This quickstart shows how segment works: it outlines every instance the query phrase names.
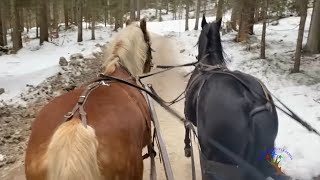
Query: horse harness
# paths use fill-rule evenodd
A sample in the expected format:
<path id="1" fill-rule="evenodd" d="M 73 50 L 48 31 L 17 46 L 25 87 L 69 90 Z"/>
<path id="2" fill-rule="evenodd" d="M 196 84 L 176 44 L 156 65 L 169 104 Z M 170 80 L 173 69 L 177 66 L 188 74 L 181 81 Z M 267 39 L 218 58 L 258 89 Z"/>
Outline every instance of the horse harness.
<path id="1" fill-rule="evenodd" d="M 117 82 L 118 81 L 110 78 L 103 77 L 103 76 L 101 73 L 97 79 L 90 82 L 88 84 L 79 97 L 79 98 L 76 104 L 73 108 L 72 111 L 68 112 L 64 117 L 65 119 L 63 120 L 67 121 L 71 120 L 74 115 L 75 115 L 78 110 L 79 113 L 81 122 L 83 125 L 83 126 L 87 127 L 88 122 L 87 121 L 87 114 L 84 109 L 84 104 L 85 106 L 86 101 L 91 93 L 93 91 L 99 87 L 102 86 L 110 86 L 110 83 L 115 82 Z M 129 78 L 125 80 L 123 79 L 122 80 L 127 82 L 126 80 L 136 80 L 130 74 L 130 78 Z"/>
<path id="2" fill-rule="evenodd" d="M 98 79 L 95 80 L 90 83 L 87 86 L 81 94 L 76 104 L 73 109 L 64 116 L 66 121 L 70 121 L 77 111 L 79 112 L 81 123 L 87 128 L 87 114 L 84 109 L 85 102 L 92 91 L 101 86 L 105 85 L 110 86 L 110 82 L 119 82 L 128 85 L 137 89 L 145 92 L 163 107 L 171 113 L 180 119 L 184 123 L 185 127 L 191 129 L 194 134 L 196 135 L 194 128 L 190 122 L 177 114 L 174 110 L 170 109 L 165 103 L 165 101 L 160 98 L 155 91 L 151 87 L 151 92 L 142 87 L 136 85 L 129 82 L 124 79 L 122 79 L 111 76 L 100 74 Z M 196 68 L 205 73 L 222 73 L 230 75 L 236 78 L 250 90 L 243 81 L 233 74 L 230 73 L 225 66 L 221 65 L 217 65 L 213 66 L 200 63 L 198 63 Z M 156 131 L 154 131 L 152 143 L 148 147 L 148 153 L 143 155 L 143 160 L 149 157 L 154 158 L 155 155 L 154 146 Z M 194 83 L 197 78 L 204 74 L 202 73 L 198 73 L 191 83 L 188 84 L 187 89 Z M 207 160 L 205 164 L 208 166 L 213 166 L 217 167 L 216 162 L 211 162 Z M 193 179 L 195 179 L 194 159 L 192 157 L 193 175 Z M 262 83 L 260 83 L 266 95 L 269 93 Z M 204 157 L 200 150 L 200 158 L 203 159 Z M 206 80 L 202 84 L 200 89 L 198 92 L 198 96 L 201 89 Z M 230 165 L 230 169 L 238 168 Z M 222 71 L 215 71 L 219 69 L 222 69 Z M 165 164 L 169 164 L 167 161 Z M 167 159 L 164 160 L 168 161 Z M 191 147 L 192 149 L 192 144 Z"/>
<path id="3" fill-rule="evenodd" d="M 218 74 L 223 74 L 231 76 L 238 80 L 249 92 L 253 94 L 257 94 L 256 92 L 251 90 L 247 84 L 240 78 L 234 74 L 223 65 L 219 64 L 215 65 L 210 65 L 199 62 L 195 68 L 200 71 L 188 84 L 186 89 L 186 93 L 195 83 L 201 76 L 206 74 L 210 74 L 208 77 L 207 77 L 200 83 L 198 91 L 196 93 L 196 106 L 198 106 L 198 101 L 200 94 L 202 88 L 211 74 Z M 225 164 L 209 160 L 205 156 L 201 150 L 201 146 L 199 149 L 200 161 L 202 162 L 203 166 L 202 170 L 207 173 L 213 174 L 218 179 L 224 179 L 222 180 L 231 179 L 236 179 L 242 176 L 241 172 L 238 165 L 233 165 Z M 264 105 L 253 108 L 250 112 L 250 117 L 254 116 L 257 113 L 266 110 L 272 111 L 272 108 L 270 102 L 272 102 L 271 95 L 266 87 L 259 79 L 255 78 L 259 83 L 264 93 L 264 97 L 268 102 Z M 189 134 L 188 138 L 190 138 L 192 133 L 197 137 L 196 131 L 192 123 L 188 119 L 184 126 L 189 130 Z M 191 140 L 191 156 L 192 166 L 194 166 L 194 162 L 192 142 Z M 223 146 L 214 140 L 214 141 L 210 142 L 216 146 L 221 146 L 219 149 Z M 215 173 L 218 172 L 230 172 L 223 175 Z M 195 180 L 195 173 L 191 179 Z M 195 171 L 193 167 L 192 167 L 193 174 Z M 227 151 L 229 150 L 224 149 Z M 231 152 L 230 151 L 229 156 Z"/>
<path id="4" fill-rule="evenodd" d="M 76 104 L 73 109 L 64 116 L 65 120 L 66 121 L 67 121 L 71 120 L 73 116 L 74 116 L 77 111 L 79 111 L 81 123 L 86 127 L 87 127 L 87 114 L 84 109 L 84 106 L 87 99 L 91 92 L 97 88 L 102 85 L 108 85 L 110 84 L 106 84 L 104 81 L 100 81 L 98 82 L 94 82 L 89 84 L 81 94 Z"/>
<path id="5" fill-rule="evenodd" d="M 231 71 L 224 65 L 219 64 L 215 65 L 210 65 L 199 62 L 197 66 L 195 67 L 201 72 L 197 74 L 196 75 L 191 82 L 187 85 L 186 92 L 187 94 L 188 89 L 194 85 L 198 78 L 206 74 L 210 73 L 210 75 L 213 74 L 223 74 L 228 75 L 234 78 L 240 82 L 252 95 L 256 95 L 262 97 L 259 94 L 251 89 L 248 84 L 235 74 Z M 263 91 L 264 95 L 262 98 L 263 98 L 268 102 L 264 105 L 263 105 L 256 107 L 250 111 L 250 117 L 254 116 L 257 113 L 266 110 L 272 112 L 271 102 L 272 104 L 273 102 L 270 92 L 268 90 L 262 81 L 257 78 L 253 77 L 257 80 L 261 87 Z M 206 81 L 210 76 L 204 79 L 200 84 L 200 87 L 197 94 L 197 98 L 199 97 L 200 93 L 201 90 Z"/>
<path id="6" fill-rule="evenodd" d="M 98 79 L 94 80 L 95 81 L 90 82 L 81 94 L 76 104 L 73 108 L 72 111 L 68 112 L 64 117 L 65 119 L 63 120 L 68 121 L 72 119 L 72 118 L 76 113 L 78 110 L 80 117 L 81 122 L 86 128 L 87 126 L 87 114 L 84 109 L 84 106 L 87 99 L 91 92 L 101 86 L 110 86 L 111 81 L 112 82 L 117 82 L 128 85 L 135 88 L 139 90 L 146 91 L 145 89 L 138 86 L 127 81 L 128 80 L 134 80 L 135 82 L 135 78 L 130 74 L 130 78 L 127 79 L 127 80 L 101 74 L 100 74 Z M 144 160 L 145 159 L 149 157 L 153 158 L 156 156 L 156 152 L 154 149 L 154 144 L 156 135 L 156 131 L 154 131 L 151 144 L 148 145 L 148 152 L 142 156 Z M 151 92 L 147 92 L 148 95 Z M 159 126 L 157 130 L 158 132 L 159 130 Z M 148 102 L 148 99 L 145 100 Z"/>

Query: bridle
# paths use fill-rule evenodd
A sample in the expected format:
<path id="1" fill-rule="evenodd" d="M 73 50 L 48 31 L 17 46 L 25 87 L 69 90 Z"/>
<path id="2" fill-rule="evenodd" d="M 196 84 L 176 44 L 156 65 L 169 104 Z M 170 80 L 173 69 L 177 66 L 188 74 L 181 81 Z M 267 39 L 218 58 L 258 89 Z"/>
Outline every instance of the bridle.
<path id="1" fill-rule="evenodd" d="M 176 117 L 183 123 L 185 127 L 189 129 L 196 135 L 195 129 L 190 122 L 180 115 L 173 109 L 169 107 L 166 102 L 160 97 L 157 94 L 152 88 L 151 91 L 146 90 L 145 88 L 132 83 L 126 80 L 112 76 L 100 74 L 98 79 L 94 80 L 92 85 L 89 85 L 85 91 L 81 95 L 76 105 L 71 112 L 69 112 L 65 117 L 65 121 L 70 120 L 73 116 L 75 112 L 79 110 L 80 117 L 82 122 L 85 126 L 87 125 L 86 120 L 86 114 L 83 109 L 83 105 L 85 102 L 88 96 L 93 90 L 101 85 L 108 85 L 108 82 L 117 82 L 122 83 L 135 88 L 144 92 L 147 94 L 166 110 L 170 113 Z M 208 141 L 223 152 L 237 163 L 241 167 L 246 170 L 250 170 L 256 177 L 263 177 L 259 171 L 240 157 L 224 147 L 216 141 L 213 138 Z M 206 69 L 210 71 L 217 68 L 224 68 L 222 67 L 211 67 L 207 65 L 200 63 L 200 61 L 195 62 L 181 65 L 171 66 L 170 65 L 164 66 L 156 66 L 156 68 L 160 68 L 164 69 L 163 71 L 152 73 L 142 76 L 137 77 L 141 84 L 140 79 L 148 77 L 176 68 L 181 67 L 192 66 L 201 67 Z M 293 112 L 287 107 L 277 98 L 273 94 L 269 93 L 274 97 L 290 112 L 286 111 L 282 108 L 276 105 L 275 106 L 283 112 L 298 122 L 303 126 L 309 130 L 319 135 L 319 134 L 314 128 L 304 121 Z M 152 66 L 154 66 L 152 62 L 152 52 L 156 52 L 151 48 L 150 40 L 147 32 L 143 32 L 144 34 L 144 39 L 147 44 L 147 53 L 146 60 L 144 65 L 143 72 L 149 72 Z M 226 72 L 222 72 L 216 71 L 217 72 L 226 74 Z M 228 73 L 230 75 L 238 79 L 237 77 Z M 254 93 L 260 95 L 252 90 L 250 90 Z M 246 85 L 243 81 L 242 84 Z"/>

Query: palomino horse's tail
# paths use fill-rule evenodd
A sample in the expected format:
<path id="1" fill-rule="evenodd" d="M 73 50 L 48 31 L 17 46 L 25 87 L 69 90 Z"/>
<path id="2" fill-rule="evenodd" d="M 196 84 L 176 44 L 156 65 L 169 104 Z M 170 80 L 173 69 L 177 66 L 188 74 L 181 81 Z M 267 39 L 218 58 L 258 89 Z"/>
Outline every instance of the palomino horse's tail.
<path id="1" fill-rule="evenodd" d="M 48 180 L 80 180 L 78 179 L 87 180 L 97 180 L 101 179 L 101 175 L 99 169 L 97 155 L 98 142 L 93 128 L 89 126 L 85 127 L 82 125 L 79 119 L 73 119 L 69 121 L 64 123 L 57 129 L 52 138 L 49 144 L 46 156 L 47 160 L 47 174 Z"/>

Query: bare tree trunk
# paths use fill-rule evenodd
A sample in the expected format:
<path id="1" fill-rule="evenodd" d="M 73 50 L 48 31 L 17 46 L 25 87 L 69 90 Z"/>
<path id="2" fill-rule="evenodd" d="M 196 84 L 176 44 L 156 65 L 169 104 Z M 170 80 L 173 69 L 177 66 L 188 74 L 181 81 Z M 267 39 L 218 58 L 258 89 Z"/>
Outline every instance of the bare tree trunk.
<path id="1" fill-rule="evenodd" d="M 251 10 L 254 3 L 252 2 L 256 0 L 241 0 L 243 1 L 238 3 L 241 3 L 240 14 L 240 24 L 238 33 L 236 38 L 236 42 L 238 42 L 247 41 L 248 37 L 249 32 L 250 33 L 252 25 L 251 22 L 251 18 L 252 12 Z"/>
<path id="2" fill-rule="evenodd" d="M 140 0 L 137 0 L 137 19 L 139 22 L 140 18 Z"/>
<path id="3" fill-rule="evenodd" d="M 232 4 L 233 8 L 232 6 L 231 22 L 231 25 L 233 30 L 237 31 L 237 27 L 239 19 L 239 11 L 241 8 L 241 6 L 237 0 L 233 0 Z"/>
<path id="4" fill-rule="evenodd" d="M 110 7 L 110 0 L 107 0 L 107 19 L 108 23 L 111 23 L 111 18 L 110 20 L 111 17 L 110 12 L 111 14 Z"/>
<path id="5" fill-rule="evenodd" d="M 47 18 L 48 22 L 47 20 L 48 30 L 48 38 L 50 38 L 49 41 L 52 41 L 52 24 L 53 20 L 52 16 L 53 18 L 52 12 L 53 14 L 52 5 L 52 1 L 54 0 L 46 0 L 47 2 Z"/>
<path id="6" fill-rule="evenodd" d="M 53 30 L 55 33 L 55 37 L 58 38 L 59 36 L 59 29 L 58 25 L 59 21 L 59 9 L 57 0 L 53 0 Z"/>
<path id="7" fill-rule="evenodd" d="M 25 14 L 24 13 L 24 8 L 23 7 L 19 8 L 17 6 L 17 10 L 19 18 L 19 29 L 21 33 L 24 31 L 24 21 L 25 23 L 24 18 Z"/>
<path id="8" fill-rule="evenodd" d="M 92 16 L 92 19 L 91 22 L 92 23 L 91 27 L 92 25 L 91 30 L 91 40 L 95 40 L 95 20 L 96 22 L 95 18 L 96 20 L 95 16 Z"/>
<path id="9" fill-rule="evenodd" d="M 24 16 L 25 16 L 25 21 L 22 17 L 21 20 L 21 24 L 25 24 L 23 25 L 22 26 L 26 27 L 27 31 L 28 32 L 29 32 L 29 28 L 28 23 L 29 16 L 28 12 L 26 8 L 22 8 L 21 11 L 21 15 Z M 22 29 L 24 30 L 23 27 Z"/>
<path id="10" fill-rule="evenodd" d="M 133 21 L 135 20 L 135 2 L 134 4 L 135 1 L 134 0 L 130 0 L 130 20 Z"/>
<path id="11" fill-rule="evenodd" d="M 263 7 L 264 0 L 263 1 L 259 0 L 256 0 L 256 6 L 254 14 L 254 23 L 259 22 L 261 19 L 261 15 L 260 15 L 261 13 L 263 17 L 262 11 L 264 10 L 260 7 Z M 261 12 L 260 10 L 261 8 Z"/>
<path id="12" fill-rule="evenodd" d="M 196 17 L 194 18 L 196 18 L 194 30 L 198 30 L 199 23 L 200 9 L 201 4 L 201 0 L 197 0 L 196 7 Z"/>
<path id="13" fill-rule="evenodd" d="M 41 20 L 40 23 L 40 45 L 42 45 L 44 41 L 47 41 L 48 43 L 48 36 L 49 38 L 48 29 L 48 16 L 47 11 L 48 13 L 48 8 L 47 1 L 45 0 L 41 0 L 40 3 L 41 4 L 40 15 Z"/>
<path id="14" fill-rule="evenodd" d="M 82 13 L 84 17 L 85 27 L 85 29 L 88 29 L 88 23 L 90 23 L 90 19 L 88 11 L 88 9 L 83 7 L 85 7 L 84 3 L 83 6 L 82 4 L 83 9 L 82 7 Z M 84 2 L 85 0 L 82 2 L 85 3 Z M 90 24 L 89 25 L 90 27 Z"/>
<path id="15" fill-rule="evenodd" d="M 8 19 L 7 21 L 8 17 L 7 19 L 8 15 L 7 16 L 8 12 L 8 8 L 3 8 L 9 5 L 5 4 L 5 2 L 8 3 L 7 1 L 2 1 L 1 0 L 0 5 L 4 5 L 2 7 L 1 13 L 2 23 L 2 36 L 3 44 L 5 47 L 8 43 L 7 42 L 7 29 Z"/>
<path id="16" fill-rule="evenodd" d="M 108 16 L 107 7 L 104 7 L 104 20 L 105 28 L 107 26 L 107 22 Z"/>
<path id="17" fill-rule="evenodd" d="M 123 28 L 124 24 L 123 20 L 123 16 L 125 13 L 125 3 L 124 5 L 125 1 L 124 3 L 125 0 L 121 0 L 121 14 L 120 12 L 121 16 L 119 16 L 119 20 L 120 26 L 121 27 Z"/>
<path id="18" fill-rule="evenodd" d="M 120 20 L 119 21 L 120 17 L 119 13 L 117 13 L 115 17 L 115 22 L 114 31 L 117 31 L 120 26 L 120 22 L 119 24 Z"/>
<path id="19" fill-rule="evenodd" d="M 160 1 L 159 4 L 159 21 L 162 21 L 162 0 L 158 0 Z"/>
<path id="20" fill-rule="evenodd" d="M 77 10 L 78 26 L 78 35 L 77 42 L 82 42 L 83 40 L 83 35 L 82 33 L 83 27 L 82 23 L 83 25 L 83 0 L 77 0 L 76 7 L 77 5 Z"/>
<path id="21" fill-rule="evenodd" d="M 175 1 L 174 0 L 172 7 L 173 5 L 173 20 L 176 20 L 177 12 L 177 6 Z"/>
<path id="22" fill-rule="evenodd" d="M 267 19 L 265 18 L 267 18 L 268 4 L 269 3 L 268 0 L 264 0 L 263 5 L 262 11 L 263 21 L 262 37 L 261 40 L 261 50 L 260 57 L 261 59 L 265 59 L 266 58 L 265 51 L 266 42 L 265 38 L 266 34 L 266 23 Z"/>
<path id="23" fill-rule="evenodd" d="M 4 40 L 3 33 L 4 35 L 3 30 L 4 30 L 3 25 L 3 19 L 5 18 L 2 17 L 3 13 L 2 12 L 2 7 L 5 6 L 1 3 L 3 2 L 0 2 L 0 46 L 4 46 Z"/>
<path id="24" fill-rule="evenodd" d="M 189 2 L 186 2 L 186 7 L 185 22 L 185 31 L 188 31 L 189 29 L 189 24 L 188 26 L 189 18 Z"/>
<path id="25" fill-rule="evenodd" d="M 309 33 L 307 42 L 305 48 L 304 46 L 304 51 L 309 52 L 307 53 L 315 54 L 320 53 L 320 0 L 315 0 L 314 5 L 314 7 L 311 20 Z"/>
<path id="26" fill-rule="evenodd" d="M 206 12 L 207 4 L 207 0 L 204 0 L 204 12 Z"/>
<path id="27" fill-rule="evenodd" d="M 41 21 L 40 16 L 40 10 L 41 6 L 40 5 L 36 7 L 36 15 L 35 13 L 36 17 L 36 38 L 39 38 L 39 34 L 40 22 Z"/>
<path id="28" fill-rule="evenodd" d="M 76 24 L 78 23 L 78 19 L 77 14 L 78 13 L 77 8 L 77 2 L 75 2 L 79 0 L 75 0 L 73 6 L 73 23 Z"/>
<path id="29" fill-rule="evenodd" d="M 249 11 L 250 9 L 249 18 L 249 22 L 248 20 L 249 24 L 249 32 L 247 32 L 251 35 L 255 34 L 254 33 L 254 18 L 255 14 L 256 2 L 258 0 L 252 0 L 250 6 Z"/>
<path id="30" fill-rule="evenodd" d="M 12 24 L 12 30 L 13 28 L 12 36 L 13 48 L 13 52 L 14 54 L 18 52 L 22 47 L 21 33 L 19 29 L 20 25 L 20 22 L 19 13 L 17 9 L 17 7 L 16 0 L 10 0 L 10 5 Z"/>
<path id="31" fill-rule="evenodd" d="M 31 21 L 32 23 L 32 14 L 31 9 L 27 9 L 27 15 L 26 19 L 27 19 L 26 25 L 27 29 L 27 33 L 29 33 L 30 28 L 32 28 Z"/>
<path id="32" fill-rule="evenodd" d="M 301 53 L 302 49 L 303 37 L 305 25 L 305 23 L 307 15 L 307 8 L 308 0 L 301 0 L 301 4 L 300 11 L 301 16 L 300 20 L 298 36 L 297 41 L 297 43 L 295 55 L 295 60 L 294 67 L 292 71 L 294 73 L 296 73 L 300 71 L 300 69 Z"/>
<path id="33" fill-rule="evenodd" d="M 169 0 L 166 0 L 166 14 L 170 13 L 169 12 Z"/>
<path id="34" fill-rule="evenodd" d="M 23 46 L 22 45 L 22 36 L 21 38 L 22 33 L 24 30 L 24 25 L 23 21 L 24 23 L 23 12 L 23 8 L 18 8 L 17 1 L 16 2 L 16 19 L 18 19 L 17 23 L 18 31 L 18 43 L 20 50 Z"/>
<path id="35" fill-rule="evenodd" d="M 218 3 L 217 12 L 216 16 L 216 20 L 220 20 L 218 19 L 222 18 L 223 14 L 223 8 L 224 0 L 219 0 Z"/>
<path id="36" fill-rule="evenodd" d="M 39 13 L 37 9 L 36 16 L 36 38 L 39 38 L 39 14 L 38 16 Z"/>
<path id="37" fill-rule="evenodd" d="M 64 14 L 65 26 L 65 30 L 67 30 L 69 25 L 69 6 L 70 8 L 69 3 L 68 1 L 70 0 L 64 0 Z"/>

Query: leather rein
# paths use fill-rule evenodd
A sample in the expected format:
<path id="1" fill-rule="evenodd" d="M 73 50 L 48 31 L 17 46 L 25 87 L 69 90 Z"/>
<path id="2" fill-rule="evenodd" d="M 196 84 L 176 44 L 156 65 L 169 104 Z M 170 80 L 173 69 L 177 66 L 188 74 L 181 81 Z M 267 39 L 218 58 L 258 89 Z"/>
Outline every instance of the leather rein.
<path id="1" fill-rule="evenodd" d="M 109 85 L 110 82 L 117 82 L 125 84 L 135 88 L 144 92 L 148 95 L 153 99 L 166 110 L 177 118 L 183 123 L 185 127 L 189 129 L 197 136 L 197 134 L 191 122 L 187 120 L 183 117 L 177 112 L 173 109 L 169 107 L 168 102 L 164 101 L 160 96 L 158 96 L 154 89 L 150 88 L 150 91 L 140 86 L 127 81 L 127 80 L 112 76 L 101 74 L 99 74 L 98 78 L 90 83 L 82 93 L 79 98 L 76 105 L 73 110 L 65 115 L 65 120 L 67 121 L 71 119 L 78 110 L 79 112 L 81 121 L 84 126 L 87 127 L 87 120 L 86 113 L 83 107 L 90 93 L 95 89 L 102 85 Z M 251 89 L 249 87 L 247 84 L 235 75 L 230 72 L 226 71 L 214 71 L 217 69 L 224 69 L 223 65 L 214 66 L 203 64 L 199 62 L 194 62 L 181 65 L 173 66 L 156 66 L 157 68 L 161 68 L 166 70 L 138 77 L 139 82 L 144 86 L 140 79 L 148 77 L 170 70 L 178 67 L 195 66 L 205 71 L 205 72 L 230 75 L 238 80 L 252 93 L 265 99 L 270 100 Z M 258 178 L 256 179 L 262 179 L 262 175 L 256 168 L 249 164 L 244 160 L 240 157 L 229 150 L 213 139 L 210 139 L 209 142 L 210 143 L 223 152 L 232 159 L 242 168 L 247 170 L 253 174 Z M 299 117 L 286 106 L 277 98 L 269 92 L 271 96 L 277 99 L 289 112 L 286 111 L 282 108 L 276 105 L 275 106 L 280 110 L 300 123 L 304 127 L 320 136 L 320 134 L 310 125 Z M 195 174 L 194 165 L 194 161 L 192 157 L 192 170 Z M 195 179 L 195 175 L 193 173 L 193 179 Z"/>

